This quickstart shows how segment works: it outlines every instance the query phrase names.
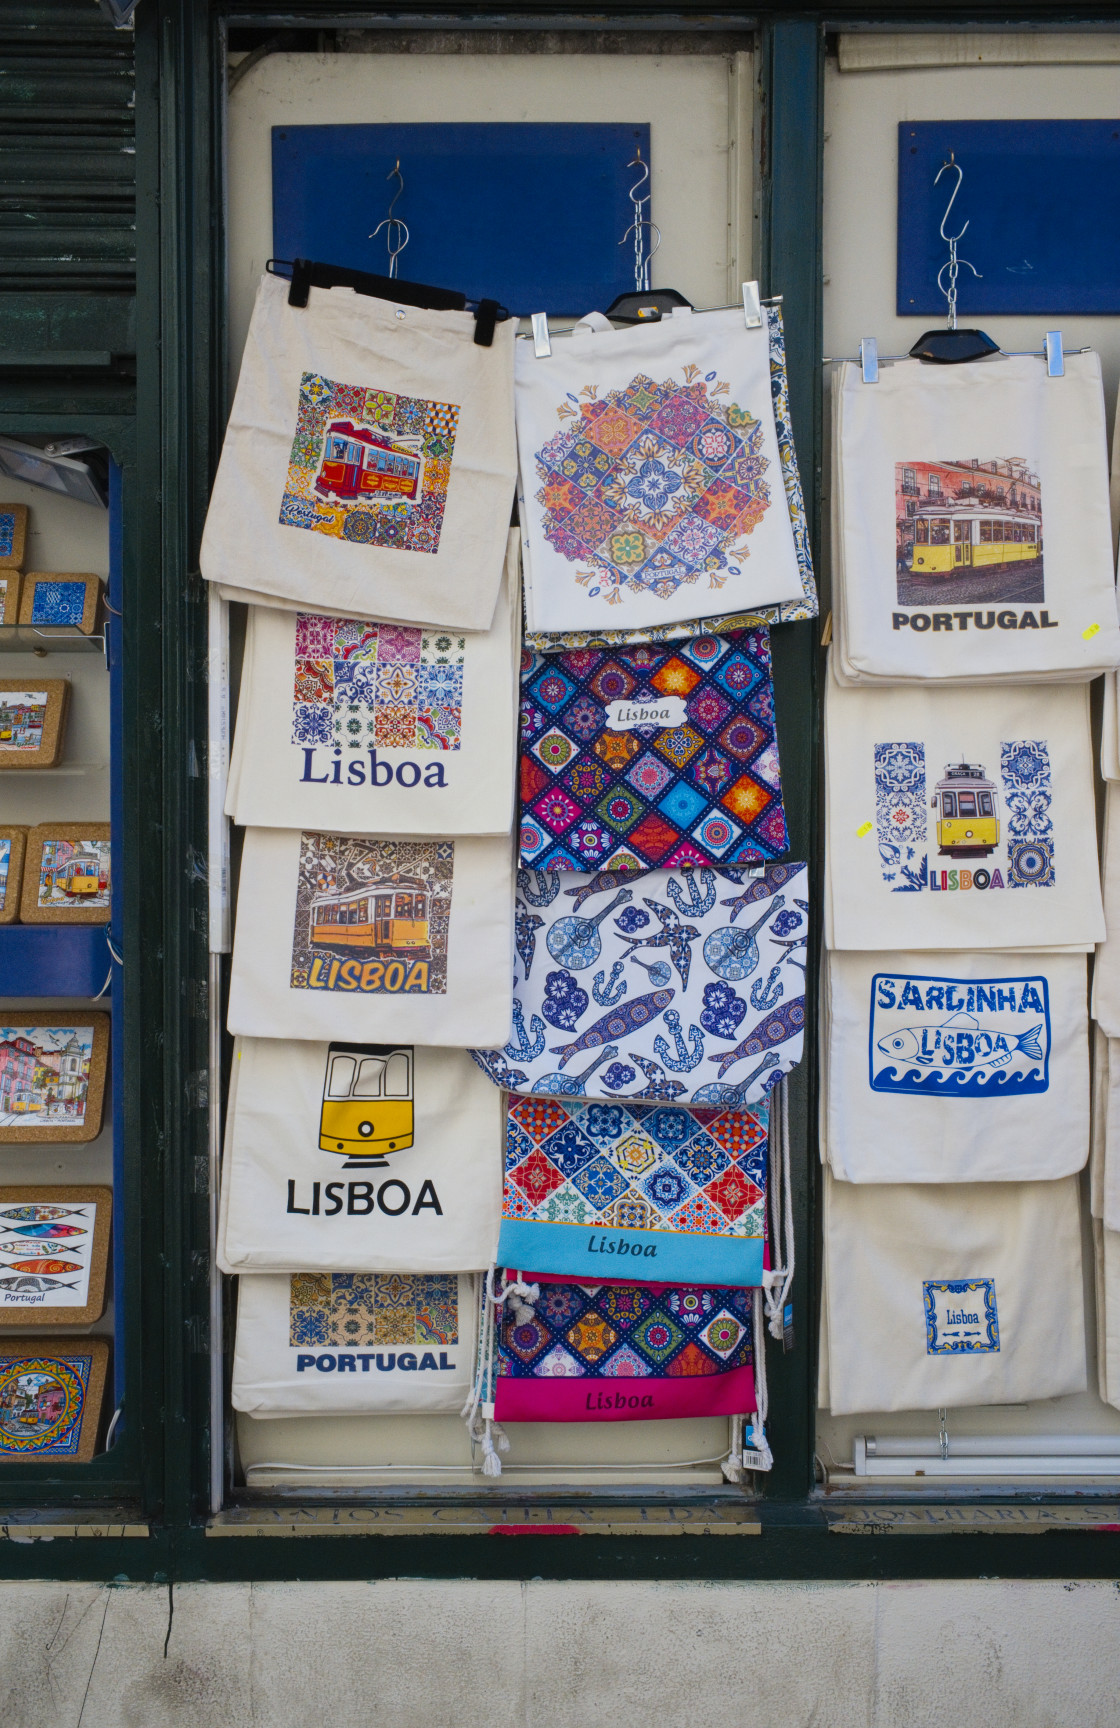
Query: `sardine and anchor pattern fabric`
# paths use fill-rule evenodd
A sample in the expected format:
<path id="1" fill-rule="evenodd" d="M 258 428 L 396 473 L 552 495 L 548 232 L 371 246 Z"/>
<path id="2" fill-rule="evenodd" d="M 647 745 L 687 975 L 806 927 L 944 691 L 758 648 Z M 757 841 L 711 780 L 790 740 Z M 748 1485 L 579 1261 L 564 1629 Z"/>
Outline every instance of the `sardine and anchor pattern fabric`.
<path id="1" fill-rule="evenodd" d="M 631 881 L 626 872 L 519 871 L 515 913 L 515 966 L 512 1039 L 501 1049 L 474 1052 L 494 1082 L 514 1091 L 560 1096 L 744 1107 L 763 1099 L 801 1057 L 805 1014 L 805 973 L 808 927 L 808 867 L 798 862 L 750 871 L 704 868 L 683 872 L 660 870 Z"/>
<path id="2" fill-rule="evenodd" d="M 634 872 L 696 864 L 747 865 L 780 857 L 787 847 L 776 734 L 768 632 L 761 628 L 724 636 L 706 635 L 674 647 L 635 646 L 612 652 L 590 647 L 550 655 L 525 651 L 522 668 L 520 857 L 522 864 L 566 872 L 591 868 Z"/>

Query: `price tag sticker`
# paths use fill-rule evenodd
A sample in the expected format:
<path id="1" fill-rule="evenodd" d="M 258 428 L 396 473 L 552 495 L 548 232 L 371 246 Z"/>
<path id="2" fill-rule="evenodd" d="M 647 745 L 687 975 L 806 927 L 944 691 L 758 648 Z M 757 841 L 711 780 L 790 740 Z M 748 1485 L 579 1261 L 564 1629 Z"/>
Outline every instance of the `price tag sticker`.
<path id="1" fill-rule="evenodd" d="M 865 821 L 856 831 L 858 838 L 863 838 L 873 831 L 873 823 L 870 821 Z"/>
<path id="2" fill-rule="evenodd" d="M 1101 626 L 1097 623 L 1093 623 L 1081 632 L 1083 639 L 1087 641 L 1099 633 Z"/>

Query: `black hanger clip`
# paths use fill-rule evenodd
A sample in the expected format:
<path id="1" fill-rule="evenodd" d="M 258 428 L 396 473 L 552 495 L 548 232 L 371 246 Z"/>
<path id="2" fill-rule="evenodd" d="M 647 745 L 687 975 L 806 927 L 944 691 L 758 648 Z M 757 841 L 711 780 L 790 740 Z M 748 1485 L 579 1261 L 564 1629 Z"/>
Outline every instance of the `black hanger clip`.
<path id="1" fill-rule="evenodd" d="M 475 318 L 475 345 L 492 347 L 496 323 L 508 320 L 511 315 L 508 309 L 491 298 L 470 302 L 462 292 L 298 258 L 292 261 L 269 259 L 266 268 L 270 274 L 283 276 L 286 268 L 291 270 L 288 305 L 297 308 L 307 308 L 311 288 L 349 287 L 357 293 L 406 305 L 435 310 L 472 310 Z"/>

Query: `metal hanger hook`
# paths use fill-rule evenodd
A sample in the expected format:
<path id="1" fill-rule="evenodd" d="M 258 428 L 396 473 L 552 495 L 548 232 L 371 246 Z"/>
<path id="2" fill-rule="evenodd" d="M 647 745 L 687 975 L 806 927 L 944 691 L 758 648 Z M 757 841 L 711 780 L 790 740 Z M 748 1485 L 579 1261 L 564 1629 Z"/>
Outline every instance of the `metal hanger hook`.
<path id="1" fill-rule="evenodd" d="M 939 230 L 941 238 L 948 243 L 959 241 L 963 236 L 969 225 L 968 219 L 957 235 L 951 236 L 945 233 L 945 226 L 963 180 L 963 170 L 955 161 L 954 153 L 950 152 L 950 159 L 943 164 L 935 178 L 935 186 L 947 170 L 952 169 L 956 171 L 957 181 L 943 215 Z"/>
<path id="2" fill-rule="evenodd" d="M 404 183 L 399 157 L 386 177 L 387 181 L 396 177 L 398 185 L 390 204 L 387 217 L 382 220 L 368 238 L 375 238 L 383 228 L 387 229 L 387 247 L 389 255 L 388 275 L 391 280 L 397 276 L 397 259 L 409 242 L 410 236 L 408 226 L 403 220 L 394 216 L 395 205 L 403 194 Z"/>
<path id="3" fill-rule="evenodd" d="M 622 247 L 633 235 L 635 290 L 640 293 L 650 291 L 650 264 L 661 243 L 661 231 L 657 225 L 642 215 L 642 210 L 649 200 L 649 194 L 639 195 L 642 188 L 648 185 L 650 178 L 649 164 L 643 161 L 639 144 L 636 148 L 635 158 L 626 166 L 642 168 L 642 176 L 630 187 L 628 195 L 634 211 L 633 220 L 618 243 Z M 648 229 L 657 238 L 648 253 L 644 251 L 642 240 L 642 228 Z"/>
<path id="4" fill-rule="evenodd" d="M 636 156 L 626 167 L 641 167 L 643 176 L 630 187 L 628 195 L 631 202 L 637 205 L 645 201 L 644 197 L 640 199 L 635 196 L 639 189 L 648 184 L 650 177 L 649 165 L 642 160 L 640 146 L 636 147 Z"/>

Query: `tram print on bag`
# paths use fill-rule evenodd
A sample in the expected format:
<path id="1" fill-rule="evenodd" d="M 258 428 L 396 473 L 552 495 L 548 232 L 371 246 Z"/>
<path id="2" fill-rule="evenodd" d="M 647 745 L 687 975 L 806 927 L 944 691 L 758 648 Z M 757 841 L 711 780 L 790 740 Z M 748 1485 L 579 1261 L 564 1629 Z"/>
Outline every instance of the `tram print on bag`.
<path id="1" fill-rule="evenodd" d="M 433 554 L 438 551 L 460 409 L 458 405 L 424 400 L 369 387 L 339 383 L 313 373 L 302 374 L 297 418 L 279 524 L 323 533 L 355 544 Z"/>
<path id="2" fill-rule="evenodd" d="M 291 988 L 357 992 L 368 994 L 445 994 L 447 986 L 447 952 L 454 860 L 453 841 L 399 841 L 304 833 L 301 839 L 292 953 Z"/>
<path id="3" fill-rule="evenodd" d="M 770 507 L 769 462 L 762 454 L 763 424 L 748 408 L 727 400 L 730 385 L 689 363 L 678 378 L 655 379 L 639 374 L 624 388 L 600 396 L 594 384 L 566 397 L 555 410 L 563 426 L 534 456 L 541 487 L 535 496 L 544 511 L 544 535 L 555 551 L 575 566 L 575 580 L 607 604 L 620 604 L 625 589 L 669 599 L 682 586 L 707 578 L 708 588 L 719 589 L 749 555 L 748 538 Z"/>
<path id="4" fill-rule="evenodd" d="M 910 607 L 989 603 L 1044 601 L 1041 485 L 1035 466 L 1021 458 L 917 461 L 895 464 L 897 601 L 900 606 Z M 975 629 L 991 629 L 997 620 L 995 612 L 974 614 L 970 622 Z M 910 628 L 930 628 L 930 619 L 920 625 L 911 617 Z"/>
<path id="5" fill-rule="evenodd" d="M 931 790 L 928 784 L 925 745 L 918 741 L 894 741 L 874 744 L 876 823 L 882 881 L 895 892 L 991 890 L 1054 886 L 1056 880 L 1050 755 L 1045 740 L 1001 741 L 998 781 L 982 761 L 961 759 L 947 764 Z M 927 798 L 930 815 L 927 840 Z"/>

